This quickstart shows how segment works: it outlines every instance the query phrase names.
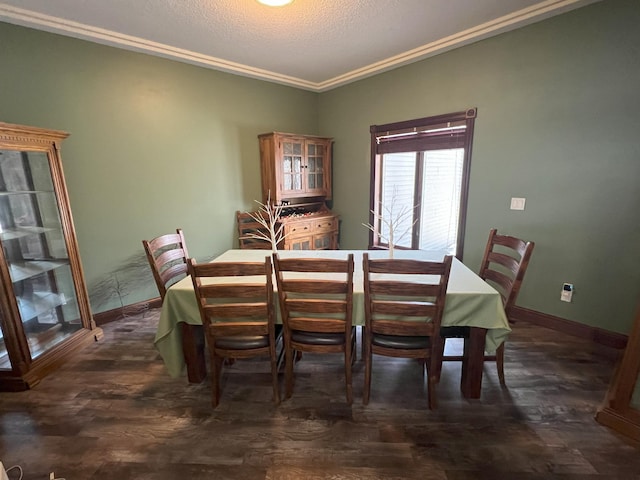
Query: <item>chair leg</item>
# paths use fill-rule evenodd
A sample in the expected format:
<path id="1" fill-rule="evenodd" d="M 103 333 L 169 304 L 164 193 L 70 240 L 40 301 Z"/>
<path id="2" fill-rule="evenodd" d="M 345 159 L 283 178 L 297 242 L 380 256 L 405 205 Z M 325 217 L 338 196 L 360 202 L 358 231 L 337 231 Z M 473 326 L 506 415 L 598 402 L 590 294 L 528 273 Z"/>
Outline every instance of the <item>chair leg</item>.
<path id="1" fill-rule="evenodd" d="M 352 338 L 351 357 L 351 363 L 352 367 L 355 363 L 357 358 L 357 342 L 355 332 L 354 330 L 354 334 Z"/>
<path id="2" fill-rule="evenodd" d="M 271 368 L 273 389 L 274 401 L 276 405 L 280 404 L 280 399 L 278 379 L 278 361 L 276 351 L 276 347 L 273 342 L 270 347 L 270 352 Z"/>
<path id="3" fill-rule="evenodd" d="M 505 344 L 504 342 L 496 349 L 496 362 L 497 370 L 499 381 L 502 386 L 506 386 L 504 371 L 504 362 Z"/>
<path id="4" fill-rule="evenodd" d="M 212 386 L 212 405 L 214 409 L 218 406 L 220 398 L 220 381 L 222 366 L 224 362 L 224 357 L 220 357 L 212 353 L 212 372 L 211 376 Z"/>
<path id="5" fill-rule="evenodd" d="M 436 341 L 432 353 L 432 362 L 431 360 L 432 375 L 437 383 L 440 381 L 443 360 L 445 347 L 446 338 L 440 336 Z"/>
<path id="6" fill-rule="evenodd" d="M 293 389 L 293 375 L 294 351 L 290 344 L 285 343 L 285 398 L 287 399 L 291 397 Z"/>
<path id="7" fill-rule="evenodd" d="M 355 353 L 352 349 L 350 343 L 345 346 L 345 372 L 346 394 L 347 404 L 351 406 L 353 401 L 352 390 L 352 358 Z"/>
<path id="8" fill-rule="evenodd" d="M 364 343 L 365 339 L 363 337 L 363 356 L 365 364 L 365 376 L 364 380 L 363 401 L 363 405 L 368 405 L 370 397 L 371 378 L 372 362 L 372 355 L 371 346 L 369 342 Z"/>
<path id="9" fill-rule="evenodd" d="M 431 371 L 430 373 L 428 368 L 427 371 L 427 386 L 428 406 L 429 410 L 434 410 L 437 406 L 436 392 L 437 384 L 437 380 L 435 376 L 431 375 Z"/>

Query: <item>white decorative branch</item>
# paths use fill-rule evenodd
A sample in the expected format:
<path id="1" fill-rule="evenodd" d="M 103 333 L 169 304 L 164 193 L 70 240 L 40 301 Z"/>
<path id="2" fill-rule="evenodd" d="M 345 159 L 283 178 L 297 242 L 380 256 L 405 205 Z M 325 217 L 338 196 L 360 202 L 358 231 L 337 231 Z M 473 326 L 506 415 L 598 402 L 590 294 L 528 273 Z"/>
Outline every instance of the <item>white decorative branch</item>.
<path id="1" fill-rule="evenodd" d="M 254 201 L 260 205 L 259 211 L 253 212 L 246 212 L 254 220 L 262 226 L 265 230 L 257 230 L 254 232 L 246 234 L 241 238 L 248 239 L 254 239 L 269 242 L 273 251 L 277 251 L 277 246 L 288 235 L 284 233 L 284 224 L 279 222 L 284 205 L 275 205 L 271 203 L 270 192 L 269 193 L 267 203 L 265 204 L 257 200 Z"/>
<path id="2" fill-rule="evenodd" d="M 403 204 L 397 212 L 396 209 L 397 190 L 395 187 L 391 197 L 391 201 L 388 206 L 384 205 L 382 201 L 379 202 L 380 207 L 378 212 L 371 210 L 371 212 L 374 216 L 374 224 L 362 224 L 366 227 L 380 240 L 387 243 L 391 259 L 393 256 L 393 252 L 394 246 L 412 232 L 413 227 L 417 221 L 417 219 L 412 222 L 402 231 L 398 233 L 399 226 L 413 218 L 413 213 L 417 205 L 410 208 Z M 382 224 L 387 226 L 388 235 L 383 234 Z"/>

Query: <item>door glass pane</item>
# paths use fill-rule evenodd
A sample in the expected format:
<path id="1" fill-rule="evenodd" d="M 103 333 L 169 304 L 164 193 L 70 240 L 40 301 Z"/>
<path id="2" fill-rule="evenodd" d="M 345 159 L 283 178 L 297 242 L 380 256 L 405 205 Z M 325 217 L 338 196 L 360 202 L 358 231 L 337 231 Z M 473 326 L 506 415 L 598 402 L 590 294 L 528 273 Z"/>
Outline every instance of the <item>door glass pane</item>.
<path id="1" fill-rule="evenodd" d="M 458 231 L 458 226 L 464 157 L 464 149 L 457 149 L 437 150 L 424 152 L 421 209 L 420 249 L 444 251 L 449 254 L 456 254 Z"/>
<path id="2" fill-rule="evenodd" d="M 23 152 L 8 150 L 0 150 L 0 239 L 7 262 L 22 326 L 33 359 L 82 328 L 69 259 L 52 180 L 47 154 L 43 152 Z"/>
<path id="3" fill-rule="evenodd" d="M 307 161 L 307 186 L 309 190 L 313 190 L 322 189 L 323 185 L 323 163 L 322 151 L 323 149 L 321 145 L 315 145 L 309 145 L 308 152 L 309 150 Z"/>
<path id="4" fill-rule="evenodd" d="M 283 156 L 283 182 L 284 180 L 283 189 L 286 190 L 291 190 L 292 186 L 292 180 L 291 173 L 293 169 L 293 158 L 290 156 Z"/>
<path id="5" fill-rule="evenodd" d="M 295 173 L 293 177 L 293 190 L 302 190 L 302 156 L 297 156 L 293 158 L 293 162 L 294 167 L 293 169 Z"/>
<path id="6" fill-rule="evenodd" d="M 331 236 L 329 235 L 323 235 L 325 236 L 314 237 L 314 249 L 318 250 L 323 249 L 329 249 L 331 245 Z"/>
<path id="7" fill-rule="evenodd" d="M 416 152 L 411 152 L 402 153 L 384 154 L 382 164 L 383 171 L 382 180 L 382 204 L 380 208 L 382 219 L 379 228 L 382 243 L 388 244 L 391 231 L 390 225 L 393 225 L 393 242 L 395 246 L 411 247 L 414 205 L 416 205 L 414 198 L 416 162 Z"/>

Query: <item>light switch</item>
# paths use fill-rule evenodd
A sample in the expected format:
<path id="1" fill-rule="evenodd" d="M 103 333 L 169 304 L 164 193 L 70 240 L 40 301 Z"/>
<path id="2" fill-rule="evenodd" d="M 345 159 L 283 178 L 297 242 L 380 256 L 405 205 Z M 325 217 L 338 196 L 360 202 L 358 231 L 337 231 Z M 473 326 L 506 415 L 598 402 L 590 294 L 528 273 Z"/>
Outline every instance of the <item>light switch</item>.
<path id="1" fill-rule="evenodd" d="M 510 210 L 524 210 L 525 208 L 525 203 L 526 199 L 524 198 L 520 198 L 512 197 L 511 200 Z"/>

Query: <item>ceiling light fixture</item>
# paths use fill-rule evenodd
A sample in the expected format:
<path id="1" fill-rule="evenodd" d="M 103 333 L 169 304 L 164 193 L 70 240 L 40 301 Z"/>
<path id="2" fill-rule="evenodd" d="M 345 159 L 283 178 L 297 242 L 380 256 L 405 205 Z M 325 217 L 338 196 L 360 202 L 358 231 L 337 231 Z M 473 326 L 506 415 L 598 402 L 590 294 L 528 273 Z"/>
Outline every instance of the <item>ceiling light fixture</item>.
<path id="1" fill-rule="evenodd" d="M 258 2 L 268 6 L 278 7 L 287 5 L 293 2 L 293 0 L 258 0 Z"/>

